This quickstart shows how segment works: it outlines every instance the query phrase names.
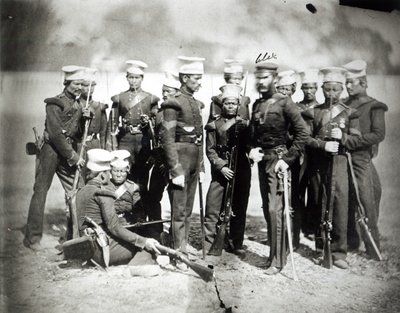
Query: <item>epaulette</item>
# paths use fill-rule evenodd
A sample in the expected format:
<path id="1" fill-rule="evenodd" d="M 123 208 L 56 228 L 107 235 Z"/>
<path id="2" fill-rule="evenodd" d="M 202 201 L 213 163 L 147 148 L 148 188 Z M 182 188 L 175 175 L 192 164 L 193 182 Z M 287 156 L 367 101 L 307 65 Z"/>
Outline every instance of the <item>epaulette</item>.
<path id="1" fill-rule="evenodd" d="M 47 98 L 43 101 L 47 104 L 47 105 L 52 104 L 59 106 L 63 111 L 65 106 L 65 105 L 63 101 L 62 102 L 61 97 L 55 96 L 57 97 Z"/>
<path id="2" fill-rule="evenodd" d="M 121 95 L 122 95 L 128 91 L 123 91 L 125 92 L 122 92 L 118 94 L 111 97 L 112 102 L 115 103 L 119 103 L 120 101 Z"/>
<path id="3" fill-rule="evenodd" d="M 138 185 L 134 182 L 130 180 L 126 180 L 125 184 L 129 193 L 132 193 L 140 189 L 139 185 Z"/>
<path id="4" fill-rule="evenodd" d="M 160 100 L 161 99 L 156 96 L 150 93 L 144 91 L 145 94 L 146 92 L 147 96 L 150 96 L 151 98 L 151 104 L 157 104 Z"/>
<path id="5" fill-rule="evenodd" d="M 205 106 L 203 102 L 198 100 L 196 100 L 199 106 L 199 107 L 201 110 L 205 108 Z"/>
<path id="6" fill-rule="evenodd" d="M 287 98 L 289 97 L 280 93 L 276 93 L 272 95 L 272 98 L 279 100 L 281 100 L 285 98 Z"/>
<path id="7" fill-rule="evenodd" d="M 250 104 L 251 100 L 248 96 L 241 96 L 241 104 L 246 105 Z"/>
<path id="8" fill-rule="evenodd" d="M 343 106 L 346 110 L 350 110 L 351 112 L 352 108 L 351 108 L 345 104 L 341 101 L 339 101 L 338 104 L 339 105 Z"/>
<path id="9" fill-rule="evenodd" d="M 161 108 L 164 109 L 171 108 L 177 110 L 182 110 L 182 109 L 179 103 L 173 99 L 169 99 L 162 103 Z"/>
<path id="10" fill-rule="evenodd" d="M 99 102 L 101 111 L 106 111 L 107 107 L 108 109 L 108 104 L 104 103 L 100 103 Z"/>
<path id="11" fill-rule="evenodd" d="M 206 124 L 204 128 L 206 130 L 215 130 L 216 128 L 215 122 L 216 121 L 220 119 L 222 117 L 219 117 L 214 121 L 212 121 Z"/>
<path id="12" fill-rule="evenodd" d="M 97 190 L 96 191 L 94 194 L 96 196 L 103 196 L 110 197 L 114 199 L 116 199 L 116 196 L 114 192 L 110 189 L 106 187 L 102 186 L 101 187 L 101 188 Z"/>
<path id="13" fill-rule="evenodd" d="M 222 99 L 221 95 L 216 95 L 218 96 L 213 96 L 211 97 L 211 101 L 215 104 L 220 105 L 218 106 L 222 106 Z"/>
<path id="14" fill-rule="evenodd" d="M 386 111 L 388 110 L 388 106 L 385 104 L 376 100 L 377 99 L 372 99 L 376 101 L 372 104 L 371 109 L 384 109 L 382 110 Z"/>

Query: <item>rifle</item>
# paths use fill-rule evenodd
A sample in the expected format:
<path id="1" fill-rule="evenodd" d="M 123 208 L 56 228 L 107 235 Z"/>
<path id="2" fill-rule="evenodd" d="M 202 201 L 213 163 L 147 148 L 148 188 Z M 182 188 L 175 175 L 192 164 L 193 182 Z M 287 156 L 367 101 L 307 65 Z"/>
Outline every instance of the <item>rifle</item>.
<path id="1" fill-rule="evenodd" d="M 156 244 L 156 248 L 161 252 L 165 253 L 174 258 L 178 259 L 184 263 L 195 272 L 205 281 L 208 282 L 213 280 L 214 274 L 213 269 L 194 262 L 185 257 L 182 252 L 177 251 L 167 247 L 160 244 Z"/>
<path id="2" fill-rule="evenodd" d="M 292 234 L 291 227 L 291 222 L 289 196 L 288 172 L 286 170 L 282 172 L 277 173 L 280 180 L 283 180 L 284 203 L 284 211 L 287 229 L 288 241 L 289 249 L 291 258 L 291 262 L 293 274 L 293 279 L 298 282 L 298 278 L 295 267 L 293 252 Z"/>
<path id="3" fill-rule="evenodd" d="M 80 168 L 81 167 L 77 166 L 74 177 L 74 179 L 71 191 L 67 196 L 67 199 L 70 212 L 70 217 L 72 224 L 72 238 L 75 238 L 79 237 L 78 222 L 77 212 L 76 205 L 76 196 L 78 184 L 80 176 Z M 82 142 L 79 153 L 79 160 L 83 159 L 84 156 L 88 132 L 91 120 L 88 118 L 85 122 L 84 132 L 83 135 Z M 85 109 L 89 108 L 90 88 L 91 90 L 92 81 L 90 81 L 88 95 L 86 100 L 86 104 Z"/>
<path id="4" fill-rule="evenodd" d="M 110 114 L 110 123 L 111 141 L 111 151 L 114 151 L 118 149 L 117 135 L 117 131 L 114 119 L 114 111 L 115 110 L 111 109 Z"/>
<path id="5" fill-rule="evenodd" d="M 326 203 L 323 203 L 321 219 L 321 232 L 323 244 L 323 255 L 322 266 L 326 268 L 331 269 L 333 265 L 332 255 L 331 250 L 331 232 L 333 228 L 332 224 L 332 220 L 334 205 L 334 200 L 336 189 L 336 175 L 335 171 L 336 167 L 336 157 L 337 153 L 332 153 L 329 155 L 328 170 L 327 176 L 328 178 L 328 183 Z M 333 125 L 332 118 L 332 96 L 330 99 L 330 121 L 331 129 Z"/>
<path id="6" fill-rule="evenodd" d="M 166 222 L 171 222 L 171 220 L 169 219 L 160 219 L 162 220 L 158 220 L 146 222 L 137 222 L 133 224 L 131 224 L 123 225 L 123 227 L 128 229 L 135 228 L 143 227 L 149 225 L 158 224 Z"/>
<path id="7" fill-rule="evenodd" d="M 219 216 L 219 220 L 217 223 L 217 232 L 211 247 L 208 253 L 210 255 L 220 256 L 225 242 L 226 229 L 231 217 L 232 213 L 232 208 L 233 194 L 235 182 L 238 149 L 237 145 L 239 140 L 239 128 L 236 122 L 235 127 L 234 144 L 229 153 L 227 152 L 229 163 L 228 161 L 228 166 L 234 173 L 233 178 L 227 182 L 224 194 L 224 200 L 223 209 Z"/>
<path id="8" fill-rule="evenodd" d="M 202 182 L 200 182 L 200 178 L 198 183 L 199 185 L 199 196 L 200 214 L 201 233 L 202 237 L 201 236 L 202 247 L 202 251 L 203 261 L 205 258 L 206 253 L 205 248 L 205 237 L 204 218 L 204 214 L 203 197 Z"/>
<path id="9" fill-rule="evenodd" d="M 373 247 L 374 259 L 381 261 L 382 257 L 378 247 L 375 242 L 368 226 L 368 220 L 366 216 L 365 209 L 361 201 L 359 193 L 358 184 L 356 179 L 352 162 L 351 154 L 347 151 L 346 153 L 351 176 L 351 180 L 355 192 L 357 203 L 357 214 L 358 216 L 357 221 L 359 224 L 365 235 L 364 238 L 368 241 L 366 242 Z"/>

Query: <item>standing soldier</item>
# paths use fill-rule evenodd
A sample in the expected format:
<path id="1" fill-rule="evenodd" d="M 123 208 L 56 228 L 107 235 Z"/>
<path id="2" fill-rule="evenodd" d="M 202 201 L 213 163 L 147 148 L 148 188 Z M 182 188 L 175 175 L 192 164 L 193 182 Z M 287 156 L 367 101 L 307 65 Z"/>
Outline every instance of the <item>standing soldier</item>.
<path id="1" fill-rule="evenodd" d="M 320 211 L 333 210 L 330 214 L 332 217 L 332 222 L 331 239 L 331 248 L 333 264 L 339 268 L 344 269 L 349 268 L 346 261 L 347 249 L 347 233 L 349 194 L 349 178 L 347 162 L 345 151 L 351 147 L 352 142 L 355 142 L 360 135 L 358 121 L 355 111 L 342 103 L 340 99 L 343 89 L 345 69 L 336 67 L 329 67 L 321 69 L 324 78 L 322 87 L 325 98 L 325 103 L 314 108 L 314 112 L 313 133 L 306 145 L 312 149 L 312 153 L 318 160 L 318 169 L 320 173 L 321 182 L 320 189 L 321 196 L 320 203 Z M 329 207 L 328 197 L 328 193 L 332 193 L 333 199 L 333 207 Z M 331 167 L 332 173 L 330 173 L 329 167 Z"/>
<path id="2" fill-rule="evenodd" d="M 107 116 L 106 114 L 107 104 L 101 103 L 97 101 L 94 101 L 92 97 L 95 90 L 96 84 L 96 79 L 95 75 L 97 71 L 96 69 L 86 68 L 86 77 L 82 85 L 81 101 L 83 106 L 86 106 L 87 100 L 89 96 L 89 107 L 92 117 L 89 128 L 88 133 L 86 144 L 86 150 L 97 148 L 105 149 L 105 144 L 107 124 Z"/>
<path id="3" fill-rule="evenodd" d="M 80 138 L 80 130 L 82 126 L 82 106 L 79 100 L 82 88 L 82 81 L 85 77 L 84 67 L 75 66 L 65 66 L 61 69 L 64 71 L 64 89 L 62 93 L 54 97 L 45 99 L 46 107 L 46 116 L 44 136 L 44 143 L 39 156 L 39 164 L 35 178 L 34 191 L 29 208 L 28 219 L 25 232 L 24 245 L 34 250 L 40 249 L 40 241 L 42 237 L 43 229 L 43 222 L 46 198 L 55 173 L 58 176 L 66 194 L 70 192 L 72 188 L 76 166 L 84 166 L 84 159 L 79 158 L 77 151 L 77 142 Z"/>
<path id="4" fill-rule="evenodd" d="M 320 180 L 319 175 L 316 169 L 317 159 L 311 160 L 310 148 L 306 147 L 294 166 L 297 169 L 292 168 L 292 181 L 298 181 L 299 214 L 294 219 L 294 245 L 296 246 L 299 242 L 299 238 L 301 227 L 306 236 L 313 238 L 316 230 L 319 226 L 319 221 L 320 213 L 318 210 L 318 192 Z M 316 99 L 316 94 L 318 87 L 319 69 L 309 69 L 299 73 L 301 80 L 301 89 L 304 95 L 303 100 L 297 103 L 304 121 L 306 122 L 308 133 L 311 135 L 313 131 L 314 107 L 319 105 Z"/>
<path id="5" fill-rule="evenodd" d="M 110 181 L 110 163 L 112 156 L 110 152 L 100 149 L 93 149 L 88 151 L 87 173 L 86 177 L 87 183 L 83 188 L 78 191 L 76 200 L 78 212 L 79 224 L 79 230 L 81 236 L 93 234 L 95 225 L 85 217 L 89 218 L 93 221 L 101 228 L 107 238 L 102 246 L 96 244 L 96 249 L 93 258 L 97 263 L 104 266 L 130 263 L 131 265 L 148 264 L 154 264 L 153 258 L 151 254 L 160 253 L 156 247 L 157 241 L 153 239 L 143 237 L 124 228 L 119 220 L 114 207 L 115 194 L 109 185 Z"/>
<path id="6" fill-rule="evenodd" d="M 159 98 L 141 89 L 141 85 L 144 77 L 144 69 L 148 67 L 143 61 L 130 60 L 126 62 L 128 66 L 126 78 L 129 84 L 129 89 L 111 98 L 113 102 L 111 112 L 111 117 L 109 120 L 107 141 L 111 142 L 111 133 L 116 127 L 113 126 L 121 125 L 117 137 L 118 145 L 118 149 L 128 150 L 131 154 L 131 168 L 129 178 L 140 186 L 145 196 L 149 175 L 149 170 L 148 161 L 151 149 L 151 135 L 149 132 L 148 122 L 149 118 L 154 117 L 157 111 Z"/>
<path id="7" fill-rule="evenodd" d="M 361 202 L 365 209 L 368 220 L 368 224 L 375 242 L 379 249 L 379 233 L 378 226 L 379 204 L 380 198 L 376 198 L 374 189 L 378 188 L 378 193 L 381 194 L 380 184 L 378 175 L 373 175 L 376 171 L 372 162 L 372 158 L 377 154 L 379 143 L 384 140 L 385 134 L 385 113 L 388 109 L 386 105 L 368 96 L 366 90 L 368 85 L 367 84 L 366 70 L 367 66 L 366 62 L 362 60 L 355 60 L 343 66 L 349 71 L 346 74 L 346 86 L 349 96 L 346 103 L 351 108 L 356 109 L 359 113 L 360 128 L 362 136 L 357 144 L 352 147 L 352 162 L 359 189 Z M 359 242 L 358 236 L 355 232 L 355 237 L 349 238 L 349 247 L 352 243 L 354 248 L 358 248 Z M 371 255 L 372 248 L 365 239 L 367 255 Z M 354 210 L 349 218 L 353 221 L 353 225 L 349 225 L 350 229 L 355 229 L 354 220 Z"/>
<path id="8" fill-rule="evenodd" d="M 250 158 L 259 163 L 258 167 L 260 190 L 262 198 L 263 210 L 268 227 L 268 237 L 270 245 L 270 254 L 267 264 L 268 268 L 265 274 L 272 275 L 279 273 L 286 263 L 287 251 L 286 237 L 284 224 L 283 199 L 283 192 L 278 191 L 278 172 L 287 170 L 299 155 L 307 138 L 306 126 L 296 106 L 289 97 L 276 92 L 273 84 L 278 66 L 270 62 L 256 63 L 256 88 L 262 96 L 254 103 L 251 122 L 252 128 L 252 144 L 253 148 L 250 152 Z M 287 134 L 290 126 L 292 128 L 293 138 L 289 150 L 286 146 L 290 143 Z"/>
<path id="9" fill-rule="evenodd" d="M 283 71 L 278 73 L 277 75 L 275 85 L 277 93 L 278 92 L 289 97 L 292 97 L 296 90 L 296 79 L 295 74 L 296 74 L 293 70 L 289 70 L 287 71 Z"/>
<path id="10" fill-rule="evenodd" d="M 171 204 L 172 222 L 172 236 L 173 248 L 186 252 L 190 223 L 190 217 L 192 213 L 194 199 L 198 180 L 202 181 L 204 176 L 203 149 L 203 130 L 201 110 L 205 105 L 192 96 L 201 86 L 201 82 L 204 71 L 203 62 L 205 58 L 187 57 L 178 57 L 183 63 L 180 68 L 179 73 L 179 78 L 181 85 L 180 94 L 164 102 L 162 106 L 163 114 L 163 120 L 160 134 L 161 140 L 168 166 L 170 182 L 168 189 Z M 177 265 L 185 269 L 184 262 Z"/>
<path id="11" fill-rule="evenodd" d="M 233 84 L 240 85 L 244 78 L 243 71 L 243 65 L 239 61 L 230 59 L 224 59 L 225 66 L 224 71 L 224 79 L 227 84 Z M 210 105 L 210 113 L 208 122 L 215 120 L 221 115 L 222 107 L 222 100 L 221 95 L 211 97 L 212 101 Z M 250 120 L 249 109 L 250 98 L 246 96 L 240 96 L 240 104 L 238 114 L 242 119 Z"/>
<path id="12" fill-rule="evenodd" d="M 147 214 L 150 221 L 161 220 L 162 215 L 161 202 L 165 188 L 169 181 L 167 165 L 165 163 L 165 157 L 160 142 L 160 134 L 159 134 L 163 118 L 163 111 L 160 109 L 156 116 L 154 130 L 156 143 L 154 145 L 157 147 L 153 147 L 153 168 L 151 172 L 147 203 Z M 180 84 L 178 75 L 169 72 L 165 72 L 165 77 L 162 88 L 163 101 L 167 101 L 169 99 L 173 99 L 180 94 Z M 163 231 L 163 225 L 161 224 L 148 225 L 148 229 L 152 229 L 152 233 L 157 239 Z"/>
<path id="13" fill-rule="evenodd" d="M 207 132 L 206 139 L 206 154 L 211 164 L 211 174 L 212 180 L 207 194 L 206 203 L 205 221 L 206 239 L 206 251 L 210 248 L 215 236 L 216 225 L 219 215 L 224 209 L 224 202 L 228 201 L 224 197 L 228 181 L 235 177 L 235 183 L 233 187 L 232 214 L 230 221 L 229 242 L 233 253 L 244 256 L 245 252 L 243 245 L 247 209 L 250 187 L 251 174 L 250 163 L 247 157 L 246 152 L 248 137 L 248 121 L 237 116 L 241 98 L 240 93 L 243 88 L 238 85 L 230 84 L 221 87 L 222 110 L 221 115 L 214 121 L 208 123 L 205 127 Z M 230 155 L 230 152 L 235 145 L 237 150 L 236 167 L 236 172 L 229 168 L 229 158 L 234 156 Z"/>

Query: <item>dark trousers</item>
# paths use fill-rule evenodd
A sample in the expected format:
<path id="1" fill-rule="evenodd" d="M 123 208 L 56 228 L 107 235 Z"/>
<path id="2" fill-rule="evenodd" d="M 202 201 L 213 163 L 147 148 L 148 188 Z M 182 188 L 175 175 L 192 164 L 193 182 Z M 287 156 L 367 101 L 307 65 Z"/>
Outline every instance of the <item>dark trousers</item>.
<path id="1" fill-rule="evenodd" d="M 357 182 L 361 203 L 365 210 L 365 213 L 368 220 L 368 226 L 371 232 L 373 238 L 378 247 L 380 246 L 378 224 L 377 226 L 378 221 L 379 203 L 375 191 L 375 184 L 374 179 L 378 176 L 374 176 L 373 169 L 374 168 L 368 151 L 360 151 L 352 154 L 352 161 L 354 172 Z M 349 222 L 349 238 L 354 248 L 357 248 L 359 244 L 359 234 L 354 230 L 358 229 L 355 224 L 355 217 L 357 213 L 357 201 L 353 192 L 350 201 L 350 212 Z M 367 235 L 362 232 L 361 235 L 366 246 L 367 254 L 372 248 L 366 239 Z"/>
<path id="2" fill-rule="evenodd" d="M 265 160 L 258 162 L 259 185 L 262 199 L 263 211 L 268 227 L 268 240 L 270 244 L 270 250 L 269 261 L 271 262 L 271 266 L 279 268 L 283 268 L 287 261 L 287 237 L 285 229 L 284 218 L 283 192 L 277 192 L 278 184 L 278 179 L 277 174 L 273 171 L 277 160 L 275 157 L 270 159 Z"/>
<path id="3" fill-rule="evenodd" d="M 67 164 L 66 160 L 59 156 L 52 146 L 45 142 L 40 152 L 38 165 L 36 173 L 35 182 L 33 189 L 33 195 L 30 203 L 25 235 L 25 242 L 28 244 L 33 244 L 38 242 L 42 239 L 45 204 L 47 196 L 47 193 L 51 185 L 54 175 L 56 173 L 66 193 L 70 192 L 72 188 L 76 167 L 71 167 Z"/>
<path id="4" fill-rule="evenodd" d="M 334 259 L 345 259 L 347 254 L 347 239 L 348 217 L 349 195 L 349 177 L 347 161 L 347 157 L 344 155 L 336 155 L 333 170 L 335 174 L 335 190 L 332 216 L 331 247 L 332 255 Z M 321 186 L 322 190 L 321 203 L 321 211 L 326 208 L 327 202 L 327 194 L 330 183 L 328 175 L 328 165 L 329 167 L 328 157 L 321 155 Z"/>
<path id="5" fill-rule="evenodd" d="M 197 188 L 200 165 L 200 154 L 202 151 L 200 147 L 191 143 L 176 143 L 179 157 L 179 162 L 182 166 L 185 178 L 185 184 L 183 188 L 176 186 L 170 182 L 168 190 L 171 206 L 171 212 L 172 224 L 171 222 L 172 234 L 173 248 L 186 252 L 186 243 L 187 245 L 190 226 L 190 218 L 192 213 L 196 189 Z"/>
<path id="6" fill-rule="evenodd" d="M 243 244 L 246 221 L 246 215 L 250 189 L 251 175 L 251 171 L 249 163 L 247 159 L 238 163 L 237 170 L 235 176 L 235 184 L 233 192 L 232 207 L 232 211 L 233 215 L 230 218 L 229 236 L 234 248 L 241 248 Z M 212 170 L 212 180 L 206 196 L 205 221 L 205 230 L 206 240 L 208 243 L 212 243 L 214 239 L 216 231 L 216 224 L 219 218 L 219 214 L 224 208 L 224 196 L 227 184 L 227 181 L 219 171 Z"/>

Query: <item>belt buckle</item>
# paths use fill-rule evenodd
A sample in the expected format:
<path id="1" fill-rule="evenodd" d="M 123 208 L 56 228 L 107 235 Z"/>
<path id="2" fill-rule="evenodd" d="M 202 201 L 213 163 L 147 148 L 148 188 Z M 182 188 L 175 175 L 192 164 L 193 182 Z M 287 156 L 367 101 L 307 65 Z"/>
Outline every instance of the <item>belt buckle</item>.
<path id="1" fill-rule="evenodd" d="M 196 140 L 195 138 L 194 144 L 199 145 L 201 145 L 202 139 L 202 135 L 196 136 Z"/>

